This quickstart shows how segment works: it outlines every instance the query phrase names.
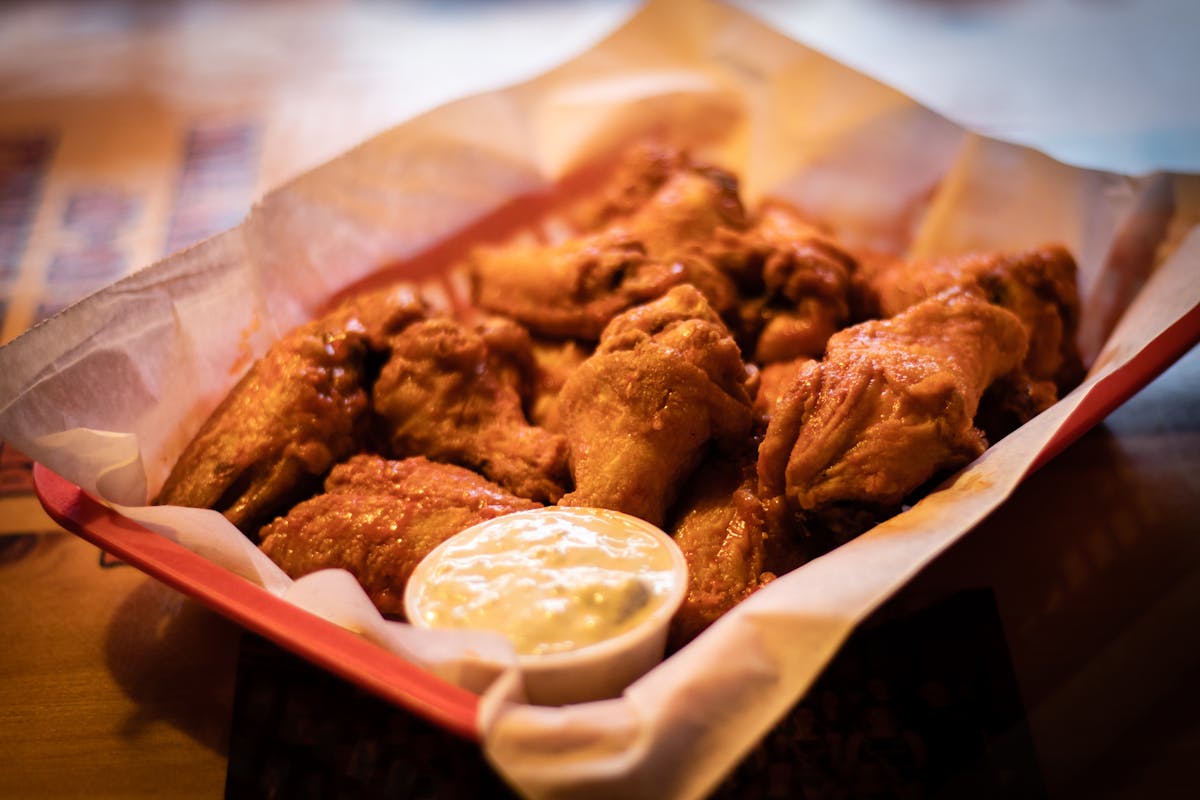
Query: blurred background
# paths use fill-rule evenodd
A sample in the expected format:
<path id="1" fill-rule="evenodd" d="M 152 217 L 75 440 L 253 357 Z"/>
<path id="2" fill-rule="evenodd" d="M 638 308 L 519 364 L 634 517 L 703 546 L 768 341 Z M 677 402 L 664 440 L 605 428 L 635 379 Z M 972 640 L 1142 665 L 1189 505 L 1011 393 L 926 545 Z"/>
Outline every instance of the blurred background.
<path id="1" fill-rule="evenodd" d="M 451 99 L 530 78 L 583 50 L 623 22 L 639 5 L 629 0 L 396 2 L 278 1 L 74 2 L 7 2 L 0 6 L 0 341 L 7 341 L 36 321 L 97 286 L 238 222 L 256 196 L 382 129 Z M 783 31 L 984 134 L 1033 145 L 1073 164 L 1135 174 L 1155 170 L 1200 171 L 1200 82 L 1196 82 L 1200 4 L 1187 0 L 883 0 L 778 2 L 760 0 L 738 4 Z"/>

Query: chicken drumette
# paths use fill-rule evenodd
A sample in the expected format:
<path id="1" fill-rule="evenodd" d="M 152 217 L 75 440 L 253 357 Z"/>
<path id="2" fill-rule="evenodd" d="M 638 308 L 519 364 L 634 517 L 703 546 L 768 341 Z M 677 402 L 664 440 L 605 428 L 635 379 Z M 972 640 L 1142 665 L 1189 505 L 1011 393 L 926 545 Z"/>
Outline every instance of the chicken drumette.
<path id="1" fill-rule="evenodd" d="M 514 496 L 466 468 L 429 461 L 421 456 L 392 462 L 373 455 L 359 455 L 333 468 L 325 484 L 325 492 L 296 505 L 289 513 L 261 529 L 261 549 L 293 579 L 324 568 L 342 568 L 352 573 L 382 614 L 403 617 L 403 590 L 416 564 L 441 542 L 476 523 L 510 513 L 538 507 L 538 503 Z"/>
<path id="2" fill-rule="evenodd" d="M 783 502 L 806 523 L 830 527 L 840 536 L 859 532 L 844 527 L 863 522 L 857 511 L 894 511 L 905 497 L 941 471 L 964 465 L 984 451 L 987 442 L 973 422 L 981 396 L 990 384 L 1022 363 L 1029 343 L 1025 328 L 1014 314 L 970 292 L 952 290 L 916 305 L 888 320 L 866 322 L 841 331 L 830 339 L 825 359 L 806 364 L 776 404 L 759 453 L 760 494 L 777 508 Z"/>
<path id="3" fill-rule="evenodd" d="M 868 310 L 888 318 L 948 288 L 957 287 L 976 290 L 990 301 L 1013 312 L 1026 327 L 1031 344 L 1022 365 L 1032 379 L 1054 381 L 1059 391 L 1069 389 L 1081 374 L 1080 358 L 1075 340 L 1079 311 L 1075 261 L 1064 247 L 1052 245 L 1013 253 L 972 253 L 955 257 L 906 261 L 883 260 L 872 263 L 858 274 L 858 281 L 866 297 Z"/>
<path id="4" fill-rule="evenodd" d="M 710 442 L 729 447 L 741 445 L 752 429 L 752 415 L 746 385 L 748 374 L 735 341 L 699 291 L 686 284 L 671 290 L 665 297 L 617 316 L 604 332 L 596 352 L 572 373 L 561 392 L 558 411 L 561 427 L 570 442 L 572 469 L 577 489 L 560 500 L 565 505 L 605 507 L 629 513 L 659 525 L 684 480 L 701 461 Z"/>
<path id="5" fill-rule="evenodd" d="M 955 257 L 914 261 L 880 260 L 865 266 L 855 278 L 867 313 L 889 317 L 952 286 L 975 290 L 994 303 L 1013 312 L 1025 326 L 1029 339 L 1029 349 L 1020 367 L 991 388 L 983 399 L 979 424 L 997 439 L 1047 408 L 1081 379 L 1083 368 L 1075 337 L 1080 310 L 1076 281 L 1076 265 L 1070 253 L 1060 246 L 1048 246 L 1015 253 L 976 253 Z"/>

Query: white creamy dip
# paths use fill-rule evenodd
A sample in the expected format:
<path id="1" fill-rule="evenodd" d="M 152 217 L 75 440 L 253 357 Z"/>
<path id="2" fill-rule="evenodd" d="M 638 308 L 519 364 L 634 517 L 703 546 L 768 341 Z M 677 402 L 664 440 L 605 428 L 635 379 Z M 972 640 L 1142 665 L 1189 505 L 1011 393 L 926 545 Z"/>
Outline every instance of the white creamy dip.
<path id="1" fill-rule="evenodd" d="M 508 515 L 477 525 L 443 543 L 423 561 L 410 582 L 407 601 L 410 619 L 427 627 L 481 629 L 506 634 L 521 655 L 560 653 L 607 640 L 639 626 L 670 598 L 678 596 L 680 553 L 668 536 L 642 520 L 602 509 L 553 507 Z"/>

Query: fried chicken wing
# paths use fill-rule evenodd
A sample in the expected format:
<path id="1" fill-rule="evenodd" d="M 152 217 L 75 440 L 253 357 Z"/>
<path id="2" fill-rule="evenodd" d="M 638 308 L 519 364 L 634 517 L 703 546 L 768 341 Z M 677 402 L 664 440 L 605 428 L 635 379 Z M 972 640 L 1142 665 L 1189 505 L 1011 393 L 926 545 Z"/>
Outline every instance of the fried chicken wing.
<path id="1" fill-rule="evenodd" d="M 747 484 L 736 461 L 709 458 L 693 476 L 679 502 L 678 518 L 668 531 L 682 550 L 688 565 L 688 591 L 681 606 L 672 619 L 668 633 L 669 649 L 678 649 L 764 583 L 765 555 L 765 516 L 752 484 Z"/>
<path id="2" fill-rule="evenodd" d="M 625 309 L 656 299 L 672 287 L 689 282 L 701 290 L 718 313 L 733 312 L 738 297 L 732 281 L 717 266 L 705 248 L 721 230 L 746 226 L 734 178 L 721 170 L 695 165 L 683 156 L 674 156 L 649 191 L 638 190 L 598 215 L 607 221 L 603 227 L 555 245 L 515 244 L 478 250 L 469 264 L 475 301 L 482 308 L 512 316 L 540 336 L 596 340 L 609 320 Z"/>
<path id="3" fill-rule="evenodd" d="M 419 455 L 474 468 L 515 494 L 542 502 L 556 502 L 569 482 L 566 439 L 528 423 L 523 410 L 523 392 L 531 364 L 528 335 L 513 322 L 493 321 L 475 330 L 447 317 L 414 323 L 391 340 L 392 352 L 371 393 L 374 410 L 382 417 L 390 452 L 397 457 Z"/>
<path id="4" fill-rule="evenodd" d="M 538 503 L 514 496 L 473 472 L 457 466 L 432 462 L 422 457 L 393 461 L 370 455 L 359 455 L 333 468 L 325 484 L 325 492 L 296 505 L 289 513 L 261 529 L 261 549 L 293 579 L 324 568 L 342 568 L 352 573 L 382 614 L 403 617 L 403 589 L 417 563 L 441 542 L 472 525 L 501 515 L 538 507 Z"/>
<path id="5" fill-rule="evenodd" d="M 679 281 L 680 275 L 668 265 L 649 258 L 639 243 L 616 241 L 604 235 L 583 239 L 573 239 L 556 246 L 525 244 L 477 252 L 471 264 L 474 299 L 479 306 L 497 312 L 505 311 L 541 336 L 581 338 L 594 341 L 611 318 L 630 306 L 657 297 Z"/>
<path id="6" fill-rule="evenodd" d="M 628 513 L 660 525 L 681 484 L 700 462 L 710 441 L 736 447 L 749 435 L 753 421 L 745 383 L 749 377 L 736 343 L 699 291 L 688 285 L 675 288 L 662 298 L 618 316 L 606 329 L 595 354 L 574 371 L 562 389 L 559 408 L 561 426 L 570 443 L 572 469 L 577 489 L 560 500 L 563 505 L 606 507 Z"/>
<path id="7" fill-rule="evenodd" d="M 690 158 L 681 150 L 647 143 L 633 147 L 623 155 L 612 176 L 594 197 L 587 198 L 569 213 L 575 228 L 582 232 L 593 232 L 603 228 L 620 218 L 628 216 L 644 206 L 672 176 L 691 167 Z"/>
<path id="8" fill-rule="evenodd" d="M 533 340 L 532 352 L 534 363 L 534 388 L 528 416 L 531 422 L 552 431 L 559 431 L 558 404 L 561 390 L 570 376 L 591 354 L 592 349 L 575 340 L 543 340 Z"/>
<path id="9" fill-rule="evenodd" d="M 386 348 L 387 337 L 424 315 L 424 306 L 408 286 L 396 286 L 352 298 L 323 316 L 291 332 L 269 349 L 216 408 L 175 464 L 154 503 L 215 508 L 251 537 L 260 525 L 315 490 L 332 465 L 359 449 L 369 427 L 368 356 L 375 349 Z"/>
<path id="10" fill-rule="evenodd" d="M 227 395 L 178 459 L 154 503 L 217 509 L 246 534 L 252 535 L 258 525 L 319 486 L 320 479 L 335 462 L 356 450 L 366 425 L 369 402 L 361 377 L 367 350 L 364 334 L 349 331 L 331 332 L 319 322 L 303 326 L 282 339 L 263 356 Z"/>
<path id="11" fill-rule="evenodd" d="M 785 498 L 791 510 L 810 520 L 837 516 L 845 505 L 890 510 L 939 471 L 961 467 L 983 452 L 987 443 L 973 422 L 980 398 L 988 386 L 1020 364 L 1028 347 L 1026 330 L 1014 314 L 971 293 L 953 290 L 915 305 L 889 320 L 866 322 L 841 331 L 830 339 L 825 359 L 808 363 L 776 405 L 759 452 L 760 492 L 764 498 Z"/>
<path id="12" fill-rule="evenodd" d="M 376 353 L 388 353 L 391 338 L 410 324 L 429 316 L 429 310 L 412 284 L 402 282 L 382 288 L 351 295 L 322 317 L 324 327 L 337 330 L 344 329 L 363 333 L 371 350 Z"/>
<path id="13" fill-rule="evenodd" d="M 851 278 L 857 266 L 855 259 L 830 238 L 786 206 L 773 203 L 760 210 L 752 228 L 742 236 L 740 246 L 730 248 L 722 262 L 740 275 L 743 286 L 750 280 L 759 285 L 741 309 L 742 327 L 755 339 L 754 360 L 761 364 L 791 360 L 802 357 L 820 358 L 829 337 L 848 323 Z M 747 271 L 755 263 L 761 264 L 759 276 Z"/>
<path id="14" fill-rule="evenodd" d="M 861 271 L 858 277 L 870 308 L 879 315 L 888 317 L 951 287 L 977 289 L 992 302 L 1013 312 L 1026 327 L 1030 342 L 1023 366 L 1029 377 L 1036 381 L 1052 381 L 1060 394 L 1072 387 L 1082 377 L 1082 366 L 1076 342 L 1079 308 L 1075 261 L 1066 249 L 1053 245 L 1015 253 L 974 253 L 951 258 L 905 261 L 879 260 Z"/>
<path id="15" fill-rule="evenodd" d="M 689 587 L 682 605 L 671 620 L 668 637 L 668 650 L 675 650 L 687 643 L 735 605 L 775 577 L 800 565 L 806 558 L 796 539 L 782 531 L 771 531 L 763 504 L 758 497 L 754 450 L 735 457 L 709 457 L 688 482 L 674 513 L 675 519 L 669 530 L 688 563 Z"/>

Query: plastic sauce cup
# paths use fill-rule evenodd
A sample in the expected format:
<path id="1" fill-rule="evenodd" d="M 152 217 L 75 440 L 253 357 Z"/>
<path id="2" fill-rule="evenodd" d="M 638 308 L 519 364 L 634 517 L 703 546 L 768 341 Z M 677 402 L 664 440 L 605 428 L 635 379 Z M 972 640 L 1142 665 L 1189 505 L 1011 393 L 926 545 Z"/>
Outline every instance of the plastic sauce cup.
<path id="1" fill-rule="evenodd" d="M 422 627 L 490 630 L 507 635 L 517 650 L 530 703 L 557 705 L 614 697 L 663 658 L 668 624 L 687 592 L 687 568 L 682 552 L 669 536 L 646 521 L 612 510 L 554 506 L 504 516 L 470 527 L 435 548 L 415 569 L 405 590 L 405 610 L 410 623 Z"/>

